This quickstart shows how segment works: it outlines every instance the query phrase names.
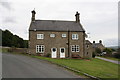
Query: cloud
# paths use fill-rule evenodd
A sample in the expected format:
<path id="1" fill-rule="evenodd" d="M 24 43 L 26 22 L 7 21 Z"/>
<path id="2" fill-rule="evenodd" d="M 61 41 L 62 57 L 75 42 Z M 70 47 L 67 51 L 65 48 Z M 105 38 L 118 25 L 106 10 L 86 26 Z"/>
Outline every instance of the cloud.
<path id="1" fill-rule="evenodd" d="M 0 8 L 0 12 L 2 12 L 4 13 L 0 13 L 2 16 L 0 15 L 2 17 L 2 21 L 4 22 L 3 26 L 7 26 L 4 28 L 7 28 L 11 30 L 15 33 L 18 34 L 25 39 L 28 39 L 28 30 L 31 18 L 31 14 L 30 11 L 35 8 L 37 14 L 36 15 L 36 19 L 53 20 L 75 20 L 75 12 L 78 11 L 80 12 L 80 19 L 81 23 L 87 32 L 90 32 L 91 41 L 96 40 L 102 39 L 106 46 L 109 45 L 111 45 L 117 42 L 114 38 L 116 38 L 118 33 L 117 26 L 117 20 L 118 14 L 117 16 L 118 5 L 117 0 L 99 0 L 101 1 L 95 0 L 90 0 L 92 1 L 86 0 L 35 0 L 37 1 L 31 0 L 27 0 L 23 1 L 19 0 L 0 0 L 0 7 L 2 7 L 2 11 Z M 112 37 L 115 40 L 111 40 Z M 119 17 L 120 19 L 120 14 Z M 13 27 L 8 27 L 11 26 Z M 14 12 L 13 10 L 14 8 Z M 120 20 L 119 21 L 120 23 Z M 18 23 L 15 23 L 16 22 Z M 7 23 L 9 24 L 6 24 Z M 12 24 L 13 23 L 15 24 Z M 120 31 L 120 28 L 119 29 Z"/>
<path id="2" fill-rule="evenodd" d="M 11 17 L 5 17 L 5 20 L 4 18 L 3 23 L 16 23 L 16 21 L 14 17 L 10 16 Z"/>
<path id="3" fill-rule="evenodd" d="M 107 44 L 104 46 L 118 46 L 118 42 L 119 43 L 117 38 L 112 38 L 110 39 L 106 39 L 104 42 L 104 44 Z"/>
<path id="4" fill-rule="evenodd" d="M 12 3 L 7 1 L 8 0 L 1 0 L 0 3 L 0 7 L 1 5 L 3 9 L 4 8 L 8 10 L 12 10 L 13 8 L 12 7 Z"/>

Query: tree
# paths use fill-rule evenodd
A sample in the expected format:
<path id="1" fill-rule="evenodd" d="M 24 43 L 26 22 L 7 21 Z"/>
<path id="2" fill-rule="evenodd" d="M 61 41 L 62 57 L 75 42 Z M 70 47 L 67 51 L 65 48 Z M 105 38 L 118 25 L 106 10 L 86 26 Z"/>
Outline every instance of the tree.
<path id="1" fill-rule="evenodd" d="M 101 53 L 101 49 L 100 48 L 96 48 L 95 51 L 98 55 L 99 54 Z"/>
<path id="2" fill-rule="evenodd" d="M 27 48 L 28 46 L 28 41 L 27 40 L 23 40 L 23 38 L 21 38 L 18 36 L 17 35 L 13 35 L 9 30 L 4 30 L 6 31 L 2 31 L 2 46 L 14 47 L 21 48 Z"/>
<path id="3" fill-rule="evenodd" d="M 108 48 L 104 48 L 106 49 L 102 50 L 108 54 L 111 54 L 112 53 L 112 49 Z"/>

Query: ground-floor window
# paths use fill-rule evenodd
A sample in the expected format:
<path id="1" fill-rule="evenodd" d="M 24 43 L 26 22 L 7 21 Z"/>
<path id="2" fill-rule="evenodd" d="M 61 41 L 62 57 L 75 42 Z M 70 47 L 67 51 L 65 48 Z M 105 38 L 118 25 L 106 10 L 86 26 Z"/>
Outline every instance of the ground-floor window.
<path id="1" fill-rule="evenodd" d="M 79 45 L 71 45 L 71 52 L 79 52 Z"/>
<path id="2" fill-rule="evenodd" d="M 45 48 L 44 45 L 36 45 L 36 53 L 44 53 Z"/>

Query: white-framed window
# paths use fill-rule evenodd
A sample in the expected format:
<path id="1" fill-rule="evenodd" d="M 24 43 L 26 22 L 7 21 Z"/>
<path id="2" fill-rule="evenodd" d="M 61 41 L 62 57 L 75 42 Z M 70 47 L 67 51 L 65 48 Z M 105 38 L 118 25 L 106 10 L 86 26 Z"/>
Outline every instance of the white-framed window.
<path id="1" fill-rule="evenodd" d="M 50 37 L 55 37 L 55 34 L 50 34 Z"/>
<path id="2" fill-rule="evenodd" d="M 66 34 L 62 34 L 62 37 L 66 37 Z"/>
<path id="3" fill-rule="evenodd" d="M 71 45 L 71 52 L 79 52 L 79 45 Z"/>
<path id="4" fill-rule="evenodd" d="M 36 53 L 44 53 L 45 48 L 44 45 L 36 45 Z"/>
<path id="5" fill-rule="evenodd" d="M 72 34 L 72 39 L 74 40 L 78 40 L 78 34 Z"/>
<path id="6" fill-rule="evenodd" d="M 37 39 L 44 39 L 44 34 L 37 34 Z"/>

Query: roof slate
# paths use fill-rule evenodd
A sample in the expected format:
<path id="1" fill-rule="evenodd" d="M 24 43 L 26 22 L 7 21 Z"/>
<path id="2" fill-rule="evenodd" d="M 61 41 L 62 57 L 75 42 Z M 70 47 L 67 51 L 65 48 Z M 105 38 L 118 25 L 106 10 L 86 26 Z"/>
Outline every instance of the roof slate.
<path id="1" fill-rule="evenodd" d="M 36 20 L 33 22 L 31 22 L 29 30 L 36 30 L 49 31 L 69 31 L 67 30 L 72 31 L 85 31 L 80 23 L 76 23 L 75 21 L 65 21 L 51 20 Z"/>

